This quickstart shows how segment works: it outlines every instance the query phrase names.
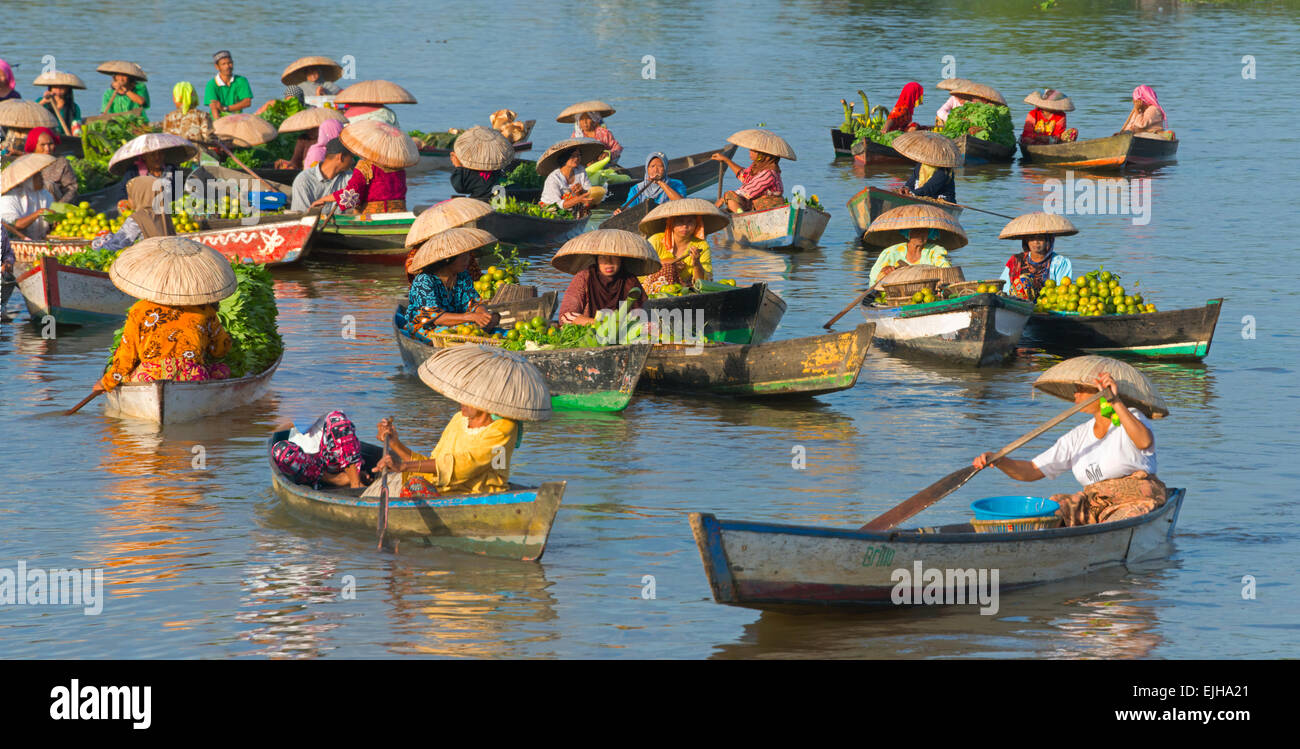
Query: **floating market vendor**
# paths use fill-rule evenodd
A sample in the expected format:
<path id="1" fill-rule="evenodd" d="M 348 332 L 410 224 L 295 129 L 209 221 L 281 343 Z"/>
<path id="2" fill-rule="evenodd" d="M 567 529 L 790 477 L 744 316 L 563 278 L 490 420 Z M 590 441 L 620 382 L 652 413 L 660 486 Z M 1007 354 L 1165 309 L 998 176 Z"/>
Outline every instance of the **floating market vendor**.
<path id="1" fill-rule="evenodd" d="M 75 201 L 78 193 L 78 185 L 76 175 L 67 159 L 53 154 L 60 140 L 50 128 L 38 127 L 29 131 L 24 148 L 25 153 L 37 153 L 49 155 L 54 158 L 54 162 L 42 170 L 43 183 L 55 202 L 69 203 Z"/>
<path id="2" fill-rule="evenodd" d="M 483 248 L 495 245 L 497 239 L 488 232 L 475 228 L 457 227 L 440 232 L 422 243 L 407 261 L 407 268 L 415 275 L 409 288 L 405 330 L 414 333 L 467 323 L 473 324 L 486 331 L 497 326 L 501 315 L 487 310 L 474 286 L 475 279 L 469 268 L 475 252 Z"/>
<path id="3" fill-rule="evenodd" d="M 278 101 L 296 101 L 300 109 L 306 107 L 304 94 L 302 89 L 296 85 L 287 85 L 280 99 L 276 99 L 268 100 L 256 110 L 255 114 L 260 116 Z"/>
<path id="4" fill-rule="evenodd" d="M 647 158 L 645 164 L 645 178 L 639 183 L 632 187 L 624 204 L 614 212 L 618 213 L 647 201 L 659 205 L 667 201 L 684 198 L 687 193 L 685 185 L 682 181 L 675 178 L 665 178 L 667 159 L 663 152 L 653 152 Z"/>
<path id="5" fill-rule="evenodd" d="M 143 239 L 175 235 L 175 230 L 170 214 L 164 208 L 163 186 L 158 178 L 146 176 L 132 178 L 127 184 L 128 199 L 118 202 L 119 213 L 128 214 L 117 232 L 101 235 L 92 240 L 90 249 L 115 251 L 124 249 Z"/>
<path id="6" fill-rule="evenodd" d="M 902 265 L 925 265 L 937 267 L 952 267 L 947 258 L 947 252 L 967 245 L 967 237 L 959 222 L 944 210 L 930 205 L 912 204 L 895 207 L 882 213 L 871 223 L 863 237 L 863 241 L 872 245 L 886 244 L 896 237 L 902 236 L 906 241 L 888 246 L 882 251 L 873 265 L 869 277 L 869 285 L 873 286 Z"/>
<path id="7" fill-rule="evenodd" d="M 1047 280 L 1057 283 L 1072 274 L 1072 265 L 1070 260 L 1054 251 L 1054 244 L 1057 236 L 1069 236 L 1079 233 L 1070 221 L 1061 215 L 1038 212 L 1019 216 L 1006 225 L 999 235 L 999 239 L 1021 239 L 1022 252 L 1011 257 L 1007 262 L 1001 274 L 1007 293 L 1029 301 L 1036 301 Z"/>
<path id="8" fill-rule="evenodd" d="M 213 119 L 219 118 L 224 114 L 240 112 L 252 104 L 252 90 L 247 78 L 233 73 L 234 65 L 230 51 L 222 50 L 214 54 L 212 59 L 217 72 L 216 76 L 206 82 L 203 105 L 210 108 Z"/>
<path id="9" fill-rule="evenodd" d="M 639 229 L 655 250 L 662 264 L 661 269 L 654 274 L 640 278 L 643 287 L 651 294 L 665 286 L 675 284 L 690 285 L 696 280 L 712 280 L 713 276 L 709 245 L 707 235 L 720 231 L 730 223 L 730 217 L 707 200 L 695 198 L 684 198 L 665 203 L 652 210 L 639 224 Z"/>
<path id="10" fill-rule="evenodd" d="M 593 188 L 584 167 L 601 156 L 605 150 L 604 144 L 590 138 L 570 138 L 551 145 L 537 162 L 536 168 L 538 175 L 545 178 L 540 203 L 544 205 L 557 205 L 561 208 L 583 215 L 603 200 L 606 191 L 603 187 Z"/>
<path id="11" fill-rule="evenodd" d="M 323 415 L 304 434 L 292 429 L 289 439 L 276 442 L 271 449 L 272 458 L 278 469 L 295 483 L 320 488 L 324 486 L 347 488 L 363 488 L 371 477 L 363 471 L 363 459 L 360 440 L 356 436 L 355 426 L 343 412 L 335 410 Z"/>
<path id="12" fill-rule="evenodd" d="M 924 128 L 913 121 L 913 113 L 916 107 L 922 103 L 923 97 L 923 87 L 918 82 L 909 82 L 902 89 L 895 105 L 888 115 L 883 128 L 883 132 L 914 130 Z"/>
<path id="13" fill-rule="evenodd" d="M 59 136 L 71 136 L 80 135 L 82 114 L 73 94 L 74 89 L 87 89 L 85 84 L 77 75 L 56 71 L 49 71 L 38 76 L 33 85 L 47 87 L 39 102 L 56 117 Z"/>
<path id="14" fill-rule="evenodd" d="M 165 116 L 162 123 L 163 132 L 175 135 L 198 144 L 204 144 L 212 142 L 215 136 L 212 119 L 209 113 L 197 107 L 198 102 L 197 93 L 192 84 L 183 80 L 173 86 L 173 100 L 176 108 Z"/>
<path id="15" fill-rule="evenodd" d="M 739 189 L 726 192 L 716 205 L 735 213 L 769 209 L 784 205 L 788 202 L 783 196 L 783 185 L 779 163 L 780 158 L 796 159 L 793 149 L 784 139 L 769 131 L 761 129 L 748 129 L 737 132 L 726 140 L 748 150 L 751 165 L 743 169 L 729 158 L 720 152 L 711 154 L 710 159 L 727 165 L 742 184 Z"/>
<path id="16" fill-rule="evenodd" d="M 953 139 L 932 132 L 910 132 L 900 134 L 893 142 L 893 148 L 905 157 L 917 162 L 910 177 L 906 180 L 901 190 L 905 194 L 956 202 L 954 168 L 961 165 L 964 160 Z"/>
<path id="17" fill-rule="evenodd" d="M 404 243 L 408 253 L 404 266 L 408 283 L 414 280 L 416 273 L 413 263 L 420 248 L 426 241 L 439 234 L 453 228 L 471 226 L 478 220 L 493 213 L 492 209 L 483 201 L 465 197 L 453 197 L 436 204 L 423 211 L 415 220 L 408 231 Z M 470 260 L 467 269 L 472 281 L 477 281 L 481 274 L 475 253 L 469 253 Z"/>
<path id="18" fill-rule="evenodd" d="M 345 113 L 350 123 L 373 120 L 389 124 L 396 128 L 401 129 L 397 116 L 387 105 L 394 104 L 413 104 L 418 102 L 411 93 L 398 84 L 384 80 L 359 81 L 347 87 L 334 98 L 336 104 L 345 106 Z"/>
<path id="19" fill-rule="evenodd" d="M 0 59 L 0 101 L 12 99 L 22 99 L 21 95 L 16 89 L 16 80 L 11 67 L 4 59 Z"/>
<path id="20" fill-rule="evenodd" d="M 217 318 L 217 303 L 236 291 L 236 279 L 229 260 L 211 248 L 187 238 L 158 236 L 129 247 L 110 266 L 109 275 L 115 286 L 140 300 L 129 309 L 122 335 L 107 371 L 95 386 L 95 392 L 110 390 L 125 382 L 146 382 L 158 380 L 202 381 L 229 377 L 229 367 L 217 360 L 229 353 L 233 340 Z"/>
<path id="21" fill-rule="evenodd" d="M 278 168 L 304 169 L 319 163 L 324 157 L 324 148 L 332 139 L 338 137 L 347 121 L 345 116 L 336 109 L 321 107 L 308 107 L 286 117 L 280 124 L 278 130 L 280 134 L 297 133 L 293 154 L 289 160 L 277 160 L 277 164 L 287 164 Z M 330 137 L 322 139 L 321 126 L 331 123 L 329 130 Z"/>
<path id="22" fill-rule="evenodd" d="M 333 194 L 334 200 L 341 211 L 354 211 L 364 217 L 377 213 L 406 211 L 406 169 L 419 162 L 419 153 L 412 139 L 393 126 L 377 121 L 350 122 L 341 132 L 340 139 L 343 145 L 359 159 L 345 187 Z"/>
<path id="23" fill-rule="evenodd" d="M 499 183 L 503 175 L 503 171 L 515 158 L 514 148 L 508 139 L 495 130 L 480 126 L 475 126 L 459 134 L 454 142 L 451 159 L 454 168 L 450 176 L 451 187 L 456 192 L 478 200 L 486 201 L 490 199 L 493 186 Z"/>
<path id="24" fill-rule="evenodd" d="M 1066 128 L 1066 113 L 1075 110 L 1072 101 L 1056 90 L 1047 88 L 1041 96 L 1035 90 L 1023 100 L 1034 107 L 1027 115 L 1022 133 L 1019 142 L 1033 145 L 1072 142 L 1078 138 L 1078 129 Z"/>
<path id="25" fill-rule="evenodd" d="M 148 77 L 139 65 L 130 61 L 112 60 L 101 64 L 96 71 L 113 77 L 110 86 L 103 94 L 100 114 L 115 114 L 140 109 L 139 115 L 147 119 L 150 99 L 146 83 Z"/>
<path id="26" fill-rule="evenodd" d="M 304 213 L 334 202 L 334 194 L 345 187 L 356 164 L 356 157 L 343 144 L 340 138 L 334 138 L 325 148 L 326 155 L 324 159 L 312 166 L 305 169 L 295 177 L 292 187 L 292 198 L 290 210 L 296 213 Z"/>
<path id="27" fill-rule="evenodd" d="M 8 231 L 18 237 L 38 241 L 45 240 L 50 225 L 44 217 L 50 213 L 50 206 L 54 202 L 50 192 L 45 189 L 42 171 L 54 163 L 54 157 L 40 152 L 22 155 L 0 171 L 0 217 Z"/>
<path id="28" fill-rule="evenodd" d="M 178 166 L 198 156 L 198 147 L 187 139 L 168 133 L 147 133 L 136 137 L 120 146 L 110 159 L 108 168 L 111 173 L 119 175 L 139 176 L 170 177 Z"/>
<path id="29" fill-rule="evenodd" d="M 660 270 L 662 264 L 653 247 L 643 238 L 630 232 L 614 229 L 598 229 L 586 232 L 566 242 L 554 256 L 550 264 L 557 269 L 574 275 L 564 294 L 559 310 L 559 321 L 563 324 L 587 324 L 593 322 L 600 310 L 614 310 L 626 299 L 632 308 L 643 308 L 647 293 L 637 277 L 650 275 Z"/>
<path id="30" fill-rule="evenodd" d="M 1169 495 L 1166 486 L 1158 479 L 1156 447 L 1150 419 L 1168 416 L 1168 407 L 1148 379 L 1131 365 L 1102 356 L 1082 356 L 1063 361 L 1039 375 L 1033 387 L 1063 399 L 1080 403 L 1100 391 L 1108 403 L 1093 402 L 1083 410 L 1092 417 L 1061 437 L 1053 446 L 1030 461 L 1005 457 L 992 464 L 1008 476 L 1023 483 L 1056 477 L 1069 470 L 1084 488 L 1076 494 L 1054 494 L 1051 499 L 1061 504 L 1057 514 L 1067 527 L 1116 521 L 1143 515 L 1163 505 Z M 971 462 L 977 469 L 989 465 L 994 453 L 982 453 Z"/>
<path id="31" fill-rule="evenodd" d="M 343 68 L 329 57 L 319 56 L 308 56 L 295 61 L 285 68 L 281 77 L 281 83 L 286 86 L 295 85 L 300 86 L 306 96 L 333 96 L 339 94 L 343 89 L 334 82 L 343 77 Z"/>
<path id="32" fill-rule="evenodd" d="M 940 129 L 946 121 L 951 110 L 969 101 L 969 97 L 952 93 L 954 89 L 969 79 L 955 78 L 942 79 L 935 87 L 951 93 L 944 103 L 936 113 L 936 129 Z"/>
<path id="33" fill-rule="evenodd" d="M 1169 139 L 1173 138 L 1172 132 L 1167 130 L 1167 115 L 1159 103 L 1154 89 L 1148 85 L 1140 85 L 1134 89 L 1132 98 L 1134 103 L 1133 107 L 1120 132 L 1132 132 L 1138 134 L 1156 134 Z"/>
<path id="34" fill-rule="evenodd" d="M 623 150 L 621 146 L 609 130 L 603 123 L 603 119 L 614 114 L 616 109 L 599 100 L 591 100 L 575 104 L 563 110 L 557 118 L 557 122 L 566 123 L 574 123 L 572 138 L 590 138 L 601 142 L 610 153 L 611 163 L 616 165 Z"/>

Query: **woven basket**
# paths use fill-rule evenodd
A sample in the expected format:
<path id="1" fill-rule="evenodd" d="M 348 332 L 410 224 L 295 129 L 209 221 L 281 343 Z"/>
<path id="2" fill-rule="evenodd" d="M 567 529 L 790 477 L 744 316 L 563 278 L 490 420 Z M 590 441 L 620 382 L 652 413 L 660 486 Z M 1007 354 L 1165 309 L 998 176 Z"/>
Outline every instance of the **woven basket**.
<path id="1" fill-rule="evenodd" d="M 505 303 L 535 298 L 538 296 L 538 291 L 536 286 L 529 286 L 507 283 L 497 288 L 488 303 Z"/>
<path id="2" fill-rule="evenodd" d="M 500 346 L 505 341 L 486 337 L 436 332 L 428 335 L 428 338 L 436 348 L 448 348 L 465 343 L 475 343 L 494 346 Z"/>
<path id="3" fill-rule="evenodd" d="M 1043 530 L 1061 526 L 1061 520 L 1056 514 L 1026 518 L 987 520 L 972 519 L 970 522 L 976 533 L 998 533 Z"/>
<path id="4" fill-rule="evenodd" d="M 975 294 L 979 285 L 989 285 L 997 287 L 995 293 L 1001 293 L 1005 283 L 1000 279 L 994 280 L 964 281 L 947 284 L 943 290 L 951 297 L 957 297 Z"/>
<path id="5" fill-rule="evenodd" d="M 939 282 L 935 279 L 923 279 L 888 285 L 882 285 L 882 290 L 886 293 L 887 302 L 891 304 L 904 304 L 911 303 L 911 297 L 916 293 L 928 288 L 937 297 L 936 287 Z"/>

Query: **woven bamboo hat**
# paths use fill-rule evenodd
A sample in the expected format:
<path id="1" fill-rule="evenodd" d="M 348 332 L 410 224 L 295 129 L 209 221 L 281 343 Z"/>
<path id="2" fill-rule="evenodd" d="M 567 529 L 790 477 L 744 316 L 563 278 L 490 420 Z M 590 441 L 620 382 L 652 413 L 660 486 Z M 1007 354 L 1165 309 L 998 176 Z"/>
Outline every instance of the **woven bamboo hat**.
<path id="1" fill-rule="evenodd" d="M 964 163 L 964 157 L 958 149 L 953 139 L 935 133 L 923 131 L 903 132 L 894 139 L 892 147 L 905 157 L 929 166 L 950 168 L 960 166 Z"/>
<path id="2" fill-rule="evenodd" d="M 23 99 L 10 99 L 0 103 L 0 127 L 20 129 L 26 130 L 39 127 L 57 128 L 58 124 L 56 119 L 51 112 L 37 102 Z"/>
<path id="3" fill-rule="evenodd" d="M 223 116 L 217 119 L 214 124 L 214 130 L 217 135 L 229 140 L 239 147 L 248 148 L 268 143 L 276 138 L 278 134 L 276 127 L 261 117 L 253 114 L 237 113 Z"/>
<path id="4" fill-rule="evenodd" d="M 108 168 L 110 172 L 120 175 L 125 173 L 135 159 L 151 152 L 163 151 L 166 164 L 178 165 L 198 156 L 198 148 L 188 140 L 168 133 L 146 133 L 135 138 L 119 147 L 110 160 Z"/>
<path id="5" fill-rule="evenodd" d="M 576 121 L 584 112 L 594 112 L 603 118 L 615 114 L 615 108 L 599 100 L 589 100 L 572 105 L 561 112 L 556 121 L 563 123 L 571 123 Z"/>
<path id="6" fill-rule="evenodd" d="M 512 143 L 497 131 L 481 126 L 474 126 L 458 135 L 453 145 L 453 151 L 462 165 L 470 169 L 489 171 L 494 171 L 504 168 L 515 158 L 515 152 Z"/>
<path id="7" fill-rule="evenodd" d="M 536 172 L 543 178 L 561 166 L 560 159 L 561 154 L 572 148 L 581 148 L 581 161 L 585 164 L 594 160 L 608 148 L 598 140 L 582 137 L 562 140 L 554 144 L 546 150 L 536 163 Z"/>
<path id="8" fill-rule="evenodd" d="M 436 234 L 422 243 L 406 264 L 407 271 L 413 274 L 418 273 L 433 263 L 495 244 L 498 240 L 488 232 L 477 228 L 455 227 Z"/>
<path id="9" fill-rule="evenodd" d="M 1006 99 L 995 89 L 989 86 L 971 81 L 966 80 L 950 89 L 952 93 L 974 97 L 996 103 L 996 104 L 1006 106 Z"/>
<path id="10" fill-rule="evenodd" d="M 454 401 L 507 418 L 524 421 L 540 421 L 549 419 L 551 412 L 550 392 L 543 374 L 522 355 L 499 347 L 476 344 L 464 344 L 437 351 L 418 368 L 420 380 L 437 392 Z"/>
<path id="11" fill-rule="evenodd" d="M 418 246 L 436 235 L 453 228 L 466 226 L 493 212 L 490 205 L 483 201 L 465 197 L 454 197 L 434 205 L 421 213 L 412 224 L 405 239 L 405 246 L 409 248 Z"/>
<path id="12" fill-rule="evenodd" d="M 961 78 L 948 78 L 940 81 L 936 86 L 937 88 L 951 92 L 957 87 L 963 84 L 970 83 L 969 79 Z"/>
<path id="13" fill-rule="evenodd" d="M 1009 222 L 1003 229 L 999 235 L 999 239 L 1020 239 L 1043 235 L 1068 236 L 1078 234 L 1078 230 L 1068 219 L 1058 214 L 1051 214 L 1040 212 L 1035 212 L 1022 215 Z"/>
<path id="14" fill-rule="evenodd" d="M 730 216 L 719 209 L 710 201 L 697 198 L 682 198 L 682 199 L 666 201 L 653 209 L 640 222 L 639 229 L 642 234 L 648 237 L 665 230 L 669 218 L 698 216 L 703 220 L 705 235 L 724 229 L 731 221 Z"/>
<path id="15" fill-rule="evenodd" d="M 40 74 L 33 82 L 33 86 L 65 86 L 74 89 L 87 89 L 86 85 L 79 77 L 74 74 L 60 71 L 50 71 Z"/>
<path id="16" fill-rule="evenodd" d="M 335 98 L 335 102 L 341 104 L 353 104 L 368 105 L 417 103 L 416 99 L 409 91 L 397 84 L 384 80 L 370 80 L 355 83 L 342 90 Z"/>
<path id="17" fill-rule="evenodd" d="M 1063 113 L 1073 111 L 1075 108 L 1071 100 L 1058 92 L 1053 92 L 1050 98 L 1045 97 L 1036 90 L 1028 95 L 1024 100 L 1024 102 L 1034 107 L 1048 111 Z"/>
<path id="18" fill-rule="evenodd" d="M 132 62 L 119 60 L 111 60 L 103 63 L 97 68 L 97 72 L 108 75 L 123 74 L 127 75 L 142 81 L 147 81 L 148 77 L 143 70 L 138 64 Z"/>
<path id="19" fill-rule="evenodd" d="M 230 261 L 214 250 L 196 241 L 182 237 L 151 237 L 128 248 L 112 263 L 109 271 L 110 279 L 122 291 L 134 297 L 166 305 L 197 305 L 221 301 L 235 292 L 237 283 Z"/>
<path id="20" fill-rule="evenodd" d="M 344 146 L 359 157 L 386 169 L 404 169 L 415 165 L 420 159 L 418 150 L 413 140 L 399 129 L 389 124 L 373 120 L 365 120 L 349 124 L 343 128 L 340 137 Z"/>
<path id="21" fill-rule="evenodd" d="M 1073 401 L 1076 384 L 1096 390 L 1095 378 L 1103 372 L 1108 372 L 1114 381 L 1120 397 L 1128 405 L 1135 407 L 1150 418 L 1162 418 L 1170 413 L 1167 405 L 1148 378 L 1131 365 L 1108 357 L 1090 355 L 1070 358 L 1044 371 L 1035 381 L 1033 387 L 1068 401 Z"/>
<path id="22" fill-rule="evenodd" d="M 306 74 L 310 68 L 318 68 L 327 69 L 322 76 L 322 80 L 329 81 L 335 81 L 342 77 L 343 71 L 341 66 L 328 57 L 322 56 L 309 56 L 298 59 L 285 68 L 281 77 L 282 84 L 287 86 L 300 84 L 306 81 Z"/>
<path id="23" fill-rule="evenodd" d="M 55 157 L 47 154 L 34 153 L 23 155 L 12 162 L 0 172 L 0 194 L 4 194 L 19 186 L 51 164 L 55 162 Z"/>
<path id="24" fill-rule="evenodd" d="M 901 234 L 917 228 L 931 229 L 939 233 L 936 242 L 948 250 L 955 250 L 966 245 L 968 240 L 965 232 L 958 221 L 945 211 L 937 207 L 923 204 L 912 204 L 895 207 L 882 213 L 870 224 L 862 240 L 874 245 L 891 245 L 905 240 L 900 238 Z"/>
<path id="25" fill-rule="evenodd" d="M 332 120 L 347 123 L 346 115 L 335 109 L 326 107 L 309 107 L 290 116 L 283 121 L 278 129 L 278 133 L 301 132 L 317 128 L 326 121 Z M 222 120 L 228 118 L 223 116 Z"/>
<path id="26" fill-rule="evenodd" d="M 738 132 L 727 138 L 727 142 L 734 144 L 742 148 L 750 149 L 793 161 L 797 160 L 794 150 L 783 138 L 765 129 L 747 129 Z"/>
<path id="27" fill-rule="evenodd" d="M 598 229 L 583 233 L 565 243 L 551 260 L 552 266 L 561 271 L 575 275 L 585 268 L 595 263 L 598 255 L 616 256 L 622 258 L 622 266 L 634 275 L 643 276 L 656 272 L 661 268 L 661 262 L 656 252 L 646 239 L 629 231 L 614 229 Z"/>

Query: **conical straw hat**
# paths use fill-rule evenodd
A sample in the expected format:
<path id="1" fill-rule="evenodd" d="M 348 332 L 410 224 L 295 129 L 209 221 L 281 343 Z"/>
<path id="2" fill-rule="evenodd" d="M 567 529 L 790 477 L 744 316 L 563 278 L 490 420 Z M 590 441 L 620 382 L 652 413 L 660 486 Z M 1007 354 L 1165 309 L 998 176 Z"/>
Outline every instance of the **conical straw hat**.
<path id="1" fill-rule="evenodd" d="M 406 248 L 416 247 L 438 234 L 457 227 L 466 226 L 492 213 L 490 205 L 483 201 L 465 197 L 454 197 L 434 205 L 421 213 L 412 224 L 406 236 L 405 243 Z"/>
<path id="2" fill-rule="evenodd" d="M 279 133 L 302 132 L 317 128 L 326 121 L 333 120 L 343 123 L 347 123 L 346 115 L 335 109 L 326 107 L 309 107 L 290 116 L 283 121 L 278 129 Z"/>
<path id="3" fill-rule="evenodd" d="M 682 198 L 682 199 L 666 201 L 653 209 L 639 222 L 639 230 L 646 237 L 665 231 L 668 218 L 700 216 L 703 220 L 705 235 L 724 229 L 731 221 L 729 214 L 724 213 L 710 201 L 697 198 Z"/>
<path id="4" fill-rule="evenodd" d="M 520 354 L 498 347 L 479 344 L 464 344 L 437 351 L 418 368 L 419 377 L 426 385 L 455 402 L 507 418 L 524 421 L 541 421 L 551 416 L 550 392 L 545 379 L 539 369 Z"/>
<path id="5" fill-rule="evenodd" d="M 1170 413 L 1167 405 L 1148 378 L 1130 364 L 1107 357 L 1090 355 L 1071 358 L 1053 366 L 1044 372 L 1035 380 L 1033 387 L 1068 401 L 1074 401 L 1075 384 L 1097 390 L 1095 378 L 1103 372 L 1108 372 L 1114 381 L 1120 397 L 1125 404 L 1133 406 L 1151 418 L 1162 418 Z"/>
<path id="6" fill-rule="evenodd" d="M 55 157 L 47 154 L 33 153 L 23 155 L 12 162 L 0 172 L 0 194 L 4 194 L 22 184 L 36 174 L 40 172 L 55 161 Z"/>
<path id="7" fill-rule="evenodd" d="M 146 133 L 135 138 L 119 147 L 110 160 L 108 170 L 117 175 L 123 174 L 137 158 L 147 153 L 159 151 L 164 152 L 165 163 L 178 165 L 196 157 L 199 149 L 188 140 L 168 133 Z"/>
<path id="8" fill-rule="evenodd" d="M 10 99 L 0 103 L 0 127 L 22 129 L 27 130 L 38 127 L 56 128 L 58 124 L 54 115 L 43 106 L 34 101 L 19 99 Z"/>
<path id="9" fill-rule="evenodd" d="M 453 145 L 453 152 L 464 167 L 477 170 L 494 171 L 504 168 L 515 158 L 515 152 L 512 143 L 497 131 L 481 126 L 474 126 L 458 135 Z"/>
<path id="10" fill-rule="evenodd" d="M 957 87 L 963 84 L 971 82 L 967 79 L 961 78 L 947 78 L 939 82 L 936 87 L 942 90 L 952 91 Z"/>
<path id="11" fill-rule="evenodd" d="M 971 81 L 965 81 L 951 89 L 952 93 L 975 97 L 996 103 L 996 104 L 1006 106 L 1006 99 L 995 89 L 989 86 Z"/>
<path id="12" fill-rule="evenodd" d="M 455 227 L 436 234 L 421 244 L 406 264 L 407 271 L 415 275 L 431 264 L 497 243 L 497 239 L 488 232 L 477 228 Z"/>
<path id="13" fill-rule="evenodd" d="M 108 75 L 123 74 L 133 77 L 142 81 L 147 81 L 148 77 L 140 66 L 133 62 L 118 60 L 111 60 L 103 63 L 97 68 L 97 72 Z"/>
<path id="14" fill-rule="evenodd" d="M 740 147 L 757 151 L 793 161 L 797 160 L 794 150 L 783 138 L 765 129 L 746 129 L 738 132 L 727 138 L 727 142 L 734 144 Z"/>
<path id="15" fill-rule="evenodd" d="M 248 148 L 268 143 L 277 137 L 278 131 L 271 123 L 259 116 L 252 114 L 236 113 L 223 116 L 217 119 L 214 124 L 214 130 L 217 135 L 232 141 L 237 147 Z"/>
<path id="16" fill-rule="evenodd" d="M 892 147 L 900 154 L 907 158 L 930 166 L 950 168 L 960 166 L 964 163 L 964 157 L 958 149 L 953 139 L 935 133 L 923 131 L 903 132 L 892 141 Z"/>
<path id="17" fill-rule="evenodd" d="M 1035 212 L 1022 215 L 1009 222 L 999 234 L 999 239 L 1018 239 L 1044 235 L 1067 236 L 1078 234 L 1078 230 L 1068 219 L 1058 214 L 1051 214 L 1040 212 Z"/>
<path id="18" fill-rule="evenodd" d="M 661 262 L 656 252 L 646 239 L 631 232 L 615 229 L 598 229 L 583 233 L 565 243 L 551 260 L 552 267 L 573 275 L 595 263 L 597 255 L 617 256 L 623 259 L 622 266 L 634 275 L 643 276 L 656 272 L 661 268 Z"/>
<path id="19" fill-rule="evenodd" d="M 327 56 L 309 56 L 298 59 L 285 68 L 281 77 L 282 84 L 287 86 L 300 84 L 306 81 L 306 71 L 311 68 L 328 68 L 329 70 L 323 74 L 321 80 L 328 81 L 335 81 L 343 76 L 343 68 Z"/>
<path id="20" fill-rule="evenodd" d="M 1073 111 L 1075 108 L 1071 100 L 1057 92 L 1053 93 L 1053 98 L 1044 98 L 1039 92 L 1035 90 L 1028 95 L 1024 100 L 1024 102 L 1043 110 L 1062 113 Z"/>
<path id="21" fill-rule="evenodd" d="M 958 221 L 945 211 L 937 207 L 923 204 L 911 204 L 896 207 L 882 213 L 871 223 L 863 238 L 868 244 L 886 246 L 906 241 L 905 233 L 915 228 L 934 229 L 938 234 L 937 243 L 949 250 L 954 250 L 966 245 L 968 241 L 966 234 Z"/>
<path id="22" fill-rule="evenodd" d="M 33 82 L 33 86 L 64 86 L 75 89 L 87 89 L 86 85 L 79 77 L 74 74 L 60 71 L 51 71 L 40 74 Z"/>
<path id="23" fill-rule="evenodd" d="M 611 106 L 599 100 L 589 100 L 572 105 L 561 112 L 556 121 L 563 123 L 573 123 L 582 114 L 588 112 L 594 112 L 603 118 L 613 115 L 616 110 Z"/>
<path id="24" fill-rule="evenodd" d="M 181 237 L 151 237 L 128 248 L 111 264 L 109 275 L 115 286 L 131 296 L 165 305 L 197 305 L 221 301 L 235 292 L 237 283 L 230 261 L 214 250 L 196 241 Z"/>
<path id="25" fill-rule="evenodd" d="M 349 124 L 343 129 L 340 137 L 344 145 L 354 154 L 383 168 L 393 170 L 414 166 L 420 159 L 418 150 L 413 140 L 400 130 L 389 124 L 373 120 L 365 120 Z"/>
<path id="26" fill-rule="evenodd" d="M 358 82 L 347 87 L 335 97 L 335 102 L 341 104 L 353 104 L 368 105 L 417 103 L 416 98 L 408 91 L 399 85 L 385 80 L 371 80 Z"/>
<path id="27" fill-rule="evenodd" d="M 536 172 L 543 178 L 561 166 L 559 159 L 561 153 L 576 147 L 581 149 L 581 160 L 584 165 L 593 161 L 606 150 L 607 146 L 599 141 L 589 138 L 582 137 L 565 139 L 554 144 L 546 150 L 536 163 Z"/>

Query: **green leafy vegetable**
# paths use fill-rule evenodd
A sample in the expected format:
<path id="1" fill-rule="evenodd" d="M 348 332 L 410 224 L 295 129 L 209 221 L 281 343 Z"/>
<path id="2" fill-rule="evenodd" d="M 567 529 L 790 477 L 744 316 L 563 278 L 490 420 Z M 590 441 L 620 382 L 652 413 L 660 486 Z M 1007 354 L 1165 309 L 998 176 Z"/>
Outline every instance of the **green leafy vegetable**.
<path id="1" fill-rule="evenodd" d="M 970 134 L 974 137 L 1011 147 L 1015 147 L 1016 139 L 1008 107 L 973 101 L 954 108 L 950 113 L 941 132 L 945 136 L 955 139 L 965 134 Z"/>
<path id="2" fill-rule="evenodd" d="M 232 350 L 220 360 L 231 368 L 231 377 L 239 377 L 262 372 L 271 366 L 283 351 L 283 341 L 278 332 L 278 313 L 271 274 L 264 265 L 236 263 L 232 264 L 237 280 L 236 292 L 219 303 L 218 316 L 222 325 L 233 338 Z"/>
<path id="3" fill-rule="evenodd" d="M 511 196 L 503 199 L 493 199 L 492 206 L 494 211 L 505 213 L 519 214 L 548 219 L 572 219 L 576 217 L 574 213 L 564 209 L 555 204 L 543 206 L 539 204 L 530 202 L 521 202 Z"/>
<path id="4" fill-rule="evenodd" d="M 543 184 L 543 178 L 537 173 L 535 161 L 523 161 L 501 180 L 502 185 L 524 188 L 540 188 Z"/>

